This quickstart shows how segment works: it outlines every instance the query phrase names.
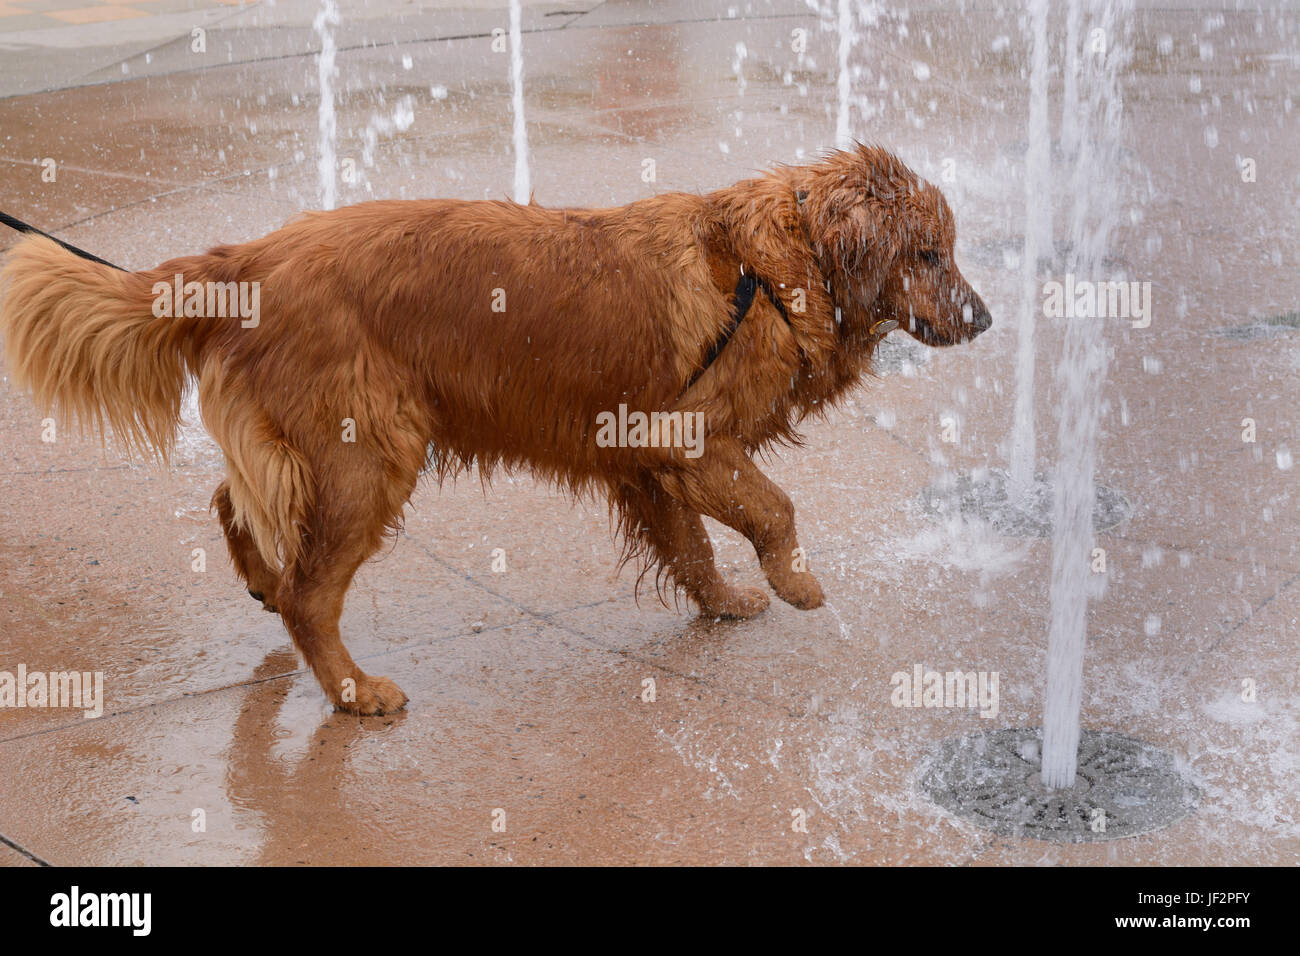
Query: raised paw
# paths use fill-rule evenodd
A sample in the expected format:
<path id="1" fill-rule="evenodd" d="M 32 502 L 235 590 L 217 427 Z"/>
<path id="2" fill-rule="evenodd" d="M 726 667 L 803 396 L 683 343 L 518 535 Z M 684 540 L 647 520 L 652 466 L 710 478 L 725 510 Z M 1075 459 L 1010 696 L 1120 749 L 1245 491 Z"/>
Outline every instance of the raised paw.
<path id="1" fill-rule="evenodd" d="M 756 588 L 727 588 L 715 599 L 700 602 L 701 616 L 707 617 L 740 620 L 751 618 L 765 611 L 770 606 L 770 598 L 763 590 Z"/>
<path id="2" fill-rule="evenodd" d="M 391 679 L 379 676 L 372 676 L 361 674 L 355 681 L 355 686 L 347 686 L 350 682 L 346 681 L 339 698 L 334 702 L 335 710 L 365 716 L 375 716 L 394 713 L 403 709 L 409 699 Z"/>
<path id="3" fill-rule="evenodd" d="M 807 610 L 819 607 L 824 603 L 824 594 L 814 575 L 808 570 L 802 549 L 797 546 L 789 552 L 796 560 L 788 560 L 783 556 L 788 552 L 775 550 L 762 555 L 760 561 L 769 584 L 780 598 L 798 609 Z"/>
<path id="4" fill-rule="evenodd" d="M 779 582 L 773 581 L 773 587 L 780 598 L 798 609 L 807 610 L 818 608 L 824 603 L 824 592 L 815 577 L 809 571 L 798 573 L 792 573 L 784 576 Z"/>

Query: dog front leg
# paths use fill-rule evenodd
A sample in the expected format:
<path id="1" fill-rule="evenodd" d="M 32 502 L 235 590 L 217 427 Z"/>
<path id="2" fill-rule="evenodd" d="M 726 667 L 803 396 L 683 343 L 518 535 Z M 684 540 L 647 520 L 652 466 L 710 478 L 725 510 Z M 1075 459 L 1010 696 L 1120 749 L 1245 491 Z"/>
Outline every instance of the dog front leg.
<path id="1" fill-rule="evenodd" d="M 739 588 L 728 585 L 717 570 L 710 540 L 699 513 L 691 510 L 651 478 L 647 477 L 638 482 L 622 486 L 617 490 L 615 499 L 624 516 L 628 533 L 641 536 L 652 551 L 651 561 L 663 564 L 674 587 L 681 587 L 696 602 L 702 616 L 712 618 L 743 619 L 752 617 L 767 609 L 770 598 L 759 588 Z"/>
<path id="2" fill-rule="evenodd" d="M 755 466 L 738 442 L 732 439 L 715 438 L 705 442 L 704 453 L 694 460 L 677 454 L 661 461 L 655 475 L 662 487 L 692 510 L 709 516 L 741 533 L 753 544 L 768 581 L 778 596 L 797 608 L 808 609 L 819 607 L 825 601 L 822 589 L 807 567 L 807 562 L 796 536 L 793 505 L 788 496 Z"/>

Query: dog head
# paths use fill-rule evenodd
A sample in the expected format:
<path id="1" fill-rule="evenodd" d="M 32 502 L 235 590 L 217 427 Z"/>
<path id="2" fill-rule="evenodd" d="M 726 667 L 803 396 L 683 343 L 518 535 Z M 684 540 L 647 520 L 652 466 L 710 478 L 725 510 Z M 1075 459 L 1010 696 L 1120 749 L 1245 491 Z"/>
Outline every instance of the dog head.
<path id="1" fill-rule="evenodd" d="M 895 156 L 882 148 L 858 145 L 857 149 L 838 151 L 819 164 L 787 169 L 803 225 L 847 330 L 867 333 L 873 340 L 893 328 L 892 322 L 929 346 L 945 346 L 967 341 L 991 327 L 992 319 L 982 300 L 957 269 L 953 256 L 955 229 L 952 213 L 939 189 L 918 177 Z"/>

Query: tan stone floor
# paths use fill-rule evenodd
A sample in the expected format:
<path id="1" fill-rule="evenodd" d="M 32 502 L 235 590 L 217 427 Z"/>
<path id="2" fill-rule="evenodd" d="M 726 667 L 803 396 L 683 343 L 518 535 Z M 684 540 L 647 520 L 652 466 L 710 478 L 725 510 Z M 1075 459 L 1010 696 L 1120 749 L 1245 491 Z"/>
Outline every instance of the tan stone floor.
<path id="1" fill-rule="evenodd" d="M 0 836 L 0 863 L 477 863 L 1294 864 L 1300 861 L 1300 499 L 1292 456 L 1300 453 L 1300 332 L 1236 338 L 1217 331 L 1300 308 L 1297 12 L 1211 13 L 1207 4 L 1139 5 L 1134 66 L 1124 80 L 1127 130 L 1116 263 L 1155 289 L 1152 327 L 1113 326 L 1099 479 L 1133 501 L 1134 517 L 1099 538 L 1110 563 L 1105 595 L 1090 606 L 1083 724 L 1128 733 L 1170 750 L 1203 792 L 1198 811 L 1170 829 L 1126 840 L 1075 846 L 996 837 L 932 806 L 916 789 L 920 759 L 946 736 L 1041 722 L 1051 544 L 926 519 L 915 498 L 946 471 L 1005 465 L 1011 427 L 1022 227 L 1027 67 L 1014 6 L 979 1 L 964 19 L 928 3 L 862 37 L 855 134 L 890 146 L 945 189 L 958 217 L 959 261 L 994 313 L 996 327 L 970 347 L 911 356 L 806 432 L 807 448 L 774 455 L 765 469 L 790 493 L 830 607 L 805 614 L 778 603 L 758 621 L 717 625 L 662 606 L 618 576 L 604 505 L 572 502 L 524 477 L 419 488 L 400 539 L 360 573 L 344 611 L 345 640 L 366 669 L 394 678 L 412 699 L 404 715 L 364 720 L 331 713 L 276 617 L 262 612 L 237 583 L 206 502 L 222 473 L 218 450 L 193 423 L 170 475 L 71 435 L 43 444 L 39 411 L 6 383 L 0 389 L 0 669 L 103 671 L 107 713 L 95 721 L 67 711 L 0 710 Z M 264 233 L 317 202 L 314 4 L 212 5 L 204 55 L 190 53 L 189 8 L 70 34 L 28 26 L 0 37 L 0 207 L 129 268 Z M 545 205 L 622 203 L 665 189 L 709 189 L 831 145 L 835 128 L 835 38 L 801 2 L 660 4 L 579 2 L 524 9 L 528 131 L 535 196 Z M 338 155 L 362 171 L 340 202 L 380 197 L 503 197 L 513 183 L 507 58 L 489 50 L 506 13 L 490 4 L 342 5 Z M 1000 673 L 1000 713 L 892 708 L 890 675 L 915 666 Z M 1042 321 L 1037 339 L 1039 464 L 1056 459 L 1054 387 L 1060 328 Z M 710 525 L 726 575 L 760 584 L 753 553 L 732 532 Z M 810 31 L 804 59 L 789 50 L 792 29 Z M 1242 183 L 1237 156 L 1256 160 L 1257 181 Z M 942 417 L 959 420 L 958 443 L 941 441 Z M 41 4 L 3 0 L 0 32 L 11 13 Z M 792 809 L 808 812 L 808 833 L 791 832 Z M 362 162 L 367 127 L 376 132 L 372 167 Z M 409 106 L 414 123 L 393 131 L 392 115 Z M 1242 419 L 1257 422 L 1257 442 L 1242 443 Z M 206 549 L 206 572 L 191 571 L 193 548 Z M 492 549 L 505 549 L 507 571 L 492 573 Z M 656 681 L 657 701 L 640 701 L 643 679 Z M 56 160 L 56 182 L 42 181 L 43 158 Z M 657 182 L 642 181 L 643 159 L 655 160 Z"/>

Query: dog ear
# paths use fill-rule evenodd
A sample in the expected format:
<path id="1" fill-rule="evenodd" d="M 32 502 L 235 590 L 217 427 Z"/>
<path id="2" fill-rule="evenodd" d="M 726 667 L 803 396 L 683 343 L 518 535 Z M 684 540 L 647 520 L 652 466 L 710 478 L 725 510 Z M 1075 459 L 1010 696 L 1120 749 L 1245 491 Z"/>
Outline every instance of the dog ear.
<path id="1" fill-rule="evenodd" d="M 830 280 L 837 294 L 837 305 L 847 307 L 850 295 L 861 305 L 868 305 L 877 297 L 902 246 L 902 226 L 893 201 L 864 189 L 847 186 L 836 186 L 828 189 L 811 190 L 807 199 L 799 207 L 805 229 L 822 270 Z"/>

